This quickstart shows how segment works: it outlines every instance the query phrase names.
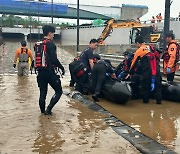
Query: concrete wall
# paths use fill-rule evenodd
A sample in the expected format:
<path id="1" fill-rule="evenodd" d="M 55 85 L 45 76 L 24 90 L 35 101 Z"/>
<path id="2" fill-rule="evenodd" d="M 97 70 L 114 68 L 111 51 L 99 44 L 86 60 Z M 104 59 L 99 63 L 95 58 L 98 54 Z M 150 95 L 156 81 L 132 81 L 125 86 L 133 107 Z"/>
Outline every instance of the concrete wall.
<path id="1" fill-rule="evenodd" d="M 174 35 L 175 33 L 175 38 L 179 40 L 180 40 L 180 21 L 171 21 L 170 24 L 170 30 L 173 30 Z M 159 29 L 163 29 L 164 23 L 162 22 L 163 23 L 158 23 L 156 24 Z"/>
<path id="2" fill-rule="evenodd" d="M 133 45 L 106 45 L 104 46 L 100 46 L 94 51 L 97 53 L 103 54 L 114 55 L 122 55 L 124 51 L 127 51 L 125 50 L 135 52 L 137 48 Z M 64 45 L 62 46 L 61 44 L 61 48 L 65 49 L 67 51 L 72 54 L 72 55 L 77 56 L 76 45 Z M 79 51 L 81 52 L 87 48 L 89 46 L 87 45 L 80 45 L 79 47 Z"/>
<path id="3" fill-rule="evenodd" d="M 118 28 L 116 29 L 114 29 L 110 36 L 105 40 L 105 44 L 107 45 L 118 44 L 129 44 L 129 34 L 130 28 L 121 28 L 123 29 Z M 80 31 L 80 45 L 88 45 L 89 41 L 93 38 L 98 38 L 101 34 L 104 28 L 105 27 L 95 27 L 93 28 L 81 28 Z M 61 31 L 62 36 L 61 39 L 61 44 L 64 45 L 76 45 L 77 29 L 66 29 Z"/>
<path id="4" fill-rule="evenodd" d="M 137 5 L 138 6 L 134 5 L 122 5 L 121 12 L 121 20 L 134 19 L 136 20 L 139 16 L 139 18 L 146 14 L 148 12 L 148 8 L 147 6 L 143 6 Z"/>

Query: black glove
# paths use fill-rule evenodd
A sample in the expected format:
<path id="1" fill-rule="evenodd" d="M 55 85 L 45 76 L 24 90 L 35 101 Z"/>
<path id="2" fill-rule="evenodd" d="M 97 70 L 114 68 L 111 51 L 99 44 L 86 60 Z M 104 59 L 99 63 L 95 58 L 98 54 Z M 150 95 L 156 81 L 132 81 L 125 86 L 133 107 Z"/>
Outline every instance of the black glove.
<path id="1" fill-rule="evenodd" d="M 16 68 L 16 64 L 14 62 L 13 67 Z"/>
<path id="2" fill-rule="evenodd" d="M 34 59 L 31 64 L 31 68 L 34 68 Z"/>
<path id="3" fill-rule="evenodd" d="M 65 75 L 65 69 L 62 69 L 62 75 Z"/>

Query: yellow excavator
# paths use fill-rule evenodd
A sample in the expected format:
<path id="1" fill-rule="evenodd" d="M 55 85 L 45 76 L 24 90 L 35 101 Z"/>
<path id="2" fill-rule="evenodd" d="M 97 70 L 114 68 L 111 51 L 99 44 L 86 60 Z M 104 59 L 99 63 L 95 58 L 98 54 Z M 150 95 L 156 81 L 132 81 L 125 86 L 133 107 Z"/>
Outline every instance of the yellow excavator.
<path id="1" fill-rule="evenodd" d="M 155 30 L 153 26 L 146 24 L 142 24 L 134 20 L 120 21 L 116 21 L 115 19 L 111 19 L 106 22 L 106 25 L 99 38 L 99 40 L 104 40 L 112 33 L 114 28 L 131 28 L 130 33 L 130 37 L 129 35 L 130 41 L 130 43 L 133 44 L 135 43 L 135 40 L 136 36 L 140 35 L 144 37 L 145 42 L 150 43 L 155 43 L 159 42 L 161 43 L 162 32 L 159 32 Z"/>

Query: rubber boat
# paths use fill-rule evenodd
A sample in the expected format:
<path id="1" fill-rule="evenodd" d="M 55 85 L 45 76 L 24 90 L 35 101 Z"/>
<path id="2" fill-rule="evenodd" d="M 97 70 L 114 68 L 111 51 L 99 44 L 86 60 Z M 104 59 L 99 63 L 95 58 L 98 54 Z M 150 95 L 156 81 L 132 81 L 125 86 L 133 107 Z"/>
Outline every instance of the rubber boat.
<path id="1" fill-rule="evenodd" d="M 178 83 L 176 83 L 170 84 L 165 81 L 162 81 L 162 99 L 165 100 L 176 102 L 180 102 L 180 84 Z M 142 90 L 140 86 L 135 85 L 135 83 L 131 83 L 131 81 L 129 85 L 131 86 L 132 90 L 132 98 L 135 99 L 141 99 L 143 94 Z M 151 97 L 154 98 L 154 93 L 151 93 Z"/>
<path id="2" fill-rule="evenodd" d="M 165 100 L 176 102 L 180 102 L 180 83 L 175 83 L 175 82 L 172 84 L 168 84 L 167 82 L 163 81 L 162 82 L 162 98 Z"/>
<path id="3" fill-rule="evenodd" d="M 102 92 L 104 97 L 109 100 L 114 102 L 123 104 L 124 103 L 128 102 L 129 99 L 130 101 L 132 94 L 131 88 L 129 84 L 129 83 L 122 81 L 121 82 L 116 80 L 111 79 L 107 79 L 105 82 L 103 87 L 102 88 Z"/>

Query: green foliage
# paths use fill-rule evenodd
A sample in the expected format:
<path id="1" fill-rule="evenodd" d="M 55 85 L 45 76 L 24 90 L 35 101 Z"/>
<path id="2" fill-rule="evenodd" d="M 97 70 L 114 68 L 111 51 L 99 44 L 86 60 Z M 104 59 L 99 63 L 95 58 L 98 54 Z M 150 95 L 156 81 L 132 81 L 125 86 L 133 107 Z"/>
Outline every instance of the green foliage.
<path id="1" fill-rule="evenodd" d="M 0 26 L 3 27 L 22 27 L 26 28 L 30 27 L 30 24 L 33 28 L 37 28 L 38 26 L 42 26 L 46 24 L 48 24 L 41 21 L 38 22 L 36 19 L 30 16 L 29 16 L 25 18 L 19 17 L 20 16 L 9 15 L 3 14 L 0 18 Z M 64 23 L 58 24 L 60 23 L 54 23 L 53 26 L 58 27 L 63 27 L 61 28 L 72 26 L 72 24 L 70 24 L 67 22 L 68 23 Z"/>

